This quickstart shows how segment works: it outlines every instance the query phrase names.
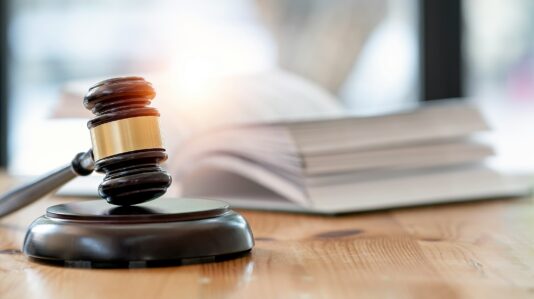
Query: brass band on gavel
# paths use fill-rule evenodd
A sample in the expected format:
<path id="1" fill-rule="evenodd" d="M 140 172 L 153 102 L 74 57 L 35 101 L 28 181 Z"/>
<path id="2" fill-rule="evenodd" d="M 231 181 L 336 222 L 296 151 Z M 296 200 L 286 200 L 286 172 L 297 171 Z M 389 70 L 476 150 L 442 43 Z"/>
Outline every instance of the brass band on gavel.
<path id="1" fill-rule="evenodd" d="M 127 152 L 149 149 L 163 149 L 163 145 L 160 130 L 158 116 L 140 116 L 117 120 L 99 125 L 90 129 L 94 159 L 97 161 L 102 159 L 108 157 Z"/>

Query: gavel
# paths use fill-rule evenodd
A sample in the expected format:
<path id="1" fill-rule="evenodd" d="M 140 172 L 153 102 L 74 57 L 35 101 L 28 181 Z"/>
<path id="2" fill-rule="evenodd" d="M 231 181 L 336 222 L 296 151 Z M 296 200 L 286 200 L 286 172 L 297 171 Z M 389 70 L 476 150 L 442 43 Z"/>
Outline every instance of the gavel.
<path id="1" fill-rule="evenodd" d="M 121 206 L 128 206 L 150 201 L 163 195 L 172 182 L 171 176 L 159 165 L 167 159 L 159 127 L 159 111 L 149 106 L 156 94 L 151 84 L 140 77 L 122 77 L 102 81 L 90 88 L 84 99 L 84 106 L 96 116 L 88 122 L 92 145 L 91 150 L 77 154 L 71 163 L 33 182 L 15 189 L 0 197 L 0 217 L 11 213 L 33 202 L 63 185 L 77 176 L 86 176 L 94 171 L 106 174 L 98 189 L 99 195 L 110 204 Z"/>
<path id="2" fill-rule="evenodd" d="M 104 200 L 94 200 L 71 202 L 48 207 L 45 214 L 34 220 L 28 228 L 21 251 L 29 258 L 73 266 L 89 264 L 93 267 L 108 266 L 130 267 L 131 262 L 135 265 L 156 263 L 156 265 L 166 264 L 171 261 L 182 263 L 188 259 L 212 261 L 237 257 L 250 251 L 254 244 L 253 235 L 246 220 L 225 202 L 211 199 L 181 198 L 163 198 L 152 201 L 164 194 L 171 183 L 171 178 L 159 165 L 168 158 L 162 143 L 159 125 L 159 112 L 149 105 L 155 94 L 152 85 L 140 77 L 126 77 L 105 80 L 90 88 L 84 99 L 84 106 L 96 116 L 88 122 L 92 145 L 91 150 L 77 154 L 70 164 L 34 182 L 9 192 L 0 198 L 0 217 L 13 212 L 47 194 L 77 176 L 89 175 L 94 171 L 106 174 L 98 189 L 99 194 Z"/>

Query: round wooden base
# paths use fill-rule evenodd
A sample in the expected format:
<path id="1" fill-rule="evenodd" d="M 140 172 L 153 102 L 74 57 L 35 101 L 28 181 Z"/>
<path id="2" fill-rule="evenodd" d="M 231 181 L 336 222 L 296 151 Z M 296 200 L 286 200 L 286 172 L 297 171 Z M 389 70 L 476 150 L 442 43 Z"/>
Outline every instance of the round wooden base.
<path id="1" fill-rule="evenodd" d="M 101 200 L 97 200 L 57 205 L 48 208 L 46 214 L 38 218 L 30 225 L 24 241 L 23 252 L 29 257 L 44 261 L 62 263 L 66 265 L 88 267 L 124 266 L 163 265 L 187 262 L 193 260 L 214 260 L 218 257 L 223 258 L 233 257 L 251 250 L 254 244 L 252 233 L 248 224 L 242 216 L 229 208 L 226 203 L 213 200 L 181 198 L 161 198 L 141 205 L 125 207 L 112 206 Z"/>

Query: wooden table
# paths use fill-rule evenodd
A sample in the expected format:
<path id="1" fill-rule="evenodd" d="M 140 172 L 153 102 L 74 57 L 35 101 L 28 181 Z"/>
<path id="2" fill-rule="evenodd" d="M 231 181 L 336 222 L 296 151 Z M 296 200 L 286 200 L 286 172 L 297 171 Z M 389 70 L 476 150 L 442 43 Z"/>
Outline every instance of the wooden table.
<path id="1" fill-rule="evenodd" d="M 215 263 L 159 268 L 135 269 L 76 269 L 33 263 L 20 253 L 20 249 L 27 226 L 50 205 L 65 202 L 64 198 L 48 197 L 0 221 L 0 298 L 76 298 L 292 298 L 534 298 L 534 201 L 530 199 L 501 200 L 395 210 L 336 217 L 326 217 L 281 213 L 243 211 L 255 234 L 256 245 L 251 254 L 239 259 Z M 5 177 L 0 179 L 0 190 L 7 190 Z"/>

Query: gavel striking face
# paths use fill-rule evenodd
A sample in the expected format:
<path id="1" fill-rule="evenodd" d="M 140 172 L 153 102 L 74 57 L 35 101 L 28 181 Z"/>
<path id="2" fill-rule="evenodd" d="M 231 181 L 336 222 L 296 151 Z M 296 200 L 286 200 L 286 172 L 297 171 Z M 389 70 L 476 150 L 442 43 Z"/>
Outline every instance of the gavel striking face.
<path id="1" fill-rule="evenodd" d="M 91 135 L 93 156 L 95 164 L 95 171 L 105 173 L 105 177 L 98 190 L 100 195 L 109 203 L 116 205 L 127 206 L 149 201 L 162 196 L 170 185 L 172 179 L 159 165 L 167 159 L 167 154 L 163 146 L 159 126 L 159 112 L 154 108 L 149 106 L 151 101 L 155 96 L 155 91 L 150 83 L 139 77 L 126 77 L 106 80 L 101 82 L 90 88 L 84 99 L 84 106 L 95 114 L 94 118 L 87 123 Z"/>

